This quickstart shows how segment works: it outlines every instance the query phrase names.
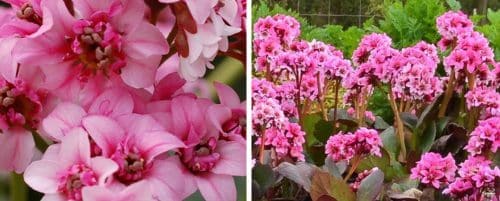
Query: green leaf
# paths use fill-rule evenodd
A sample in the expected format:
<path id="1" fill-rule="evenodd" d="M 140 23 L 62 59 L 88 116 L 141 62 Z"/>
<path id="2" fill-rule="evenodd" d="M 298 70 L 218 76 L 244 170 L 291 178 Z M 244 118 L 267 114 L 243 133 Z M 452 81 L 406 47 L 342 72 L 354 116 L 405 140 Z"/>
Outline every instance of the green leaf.
<path id="1" fill-rule="evenodd" d="M 359 188 L 357 192 L 357 201 L 371 201 L 376 200 L 376 198 L 380 193 L 381 192 L 384 180 L 384 173 L 382 172 L 378 169 L 376 169 L 365 178 L 361 181 Z"/>
<path id="2" fill-rule="evenodd" d="M 390 159 L 396 161 L 397 159 L 397 157 L 400 151 L 400 147 L 398 137 L 395 133 L 395 130 L 393 126 L 390 126 L 390 127 L 383 131 L 380 135 L 381 139 L 382 139 L 383 147 L 386 150 L 390 157 Z"/>
<path id="3" fill-rule="evenodd" d="M 401 112 L 400 115 L 401 119 L 406 126 L 413 129 L 414 128 L 416 127 L 418 120 L 417 116 L 411 113 L 407 112 Z"/>
<path id="4" fill-rule="evenodd" d="M 322 143 L 326 144 L 326 142 L 328 139 L 333 133 L 333 123 L 331 122 L 320 119 L 315 125 L 315 127 L 313 133 L 316 139 Z"/>
<path id="5" fill-rule="evenodd" d="M 267 191 L 267 189 L 273 185 L 275 185 L 274 184 L 276 180 L 276 175 L 275 173 L 269 165 L 263 165 L 259 163 L 257 163 L 252 170 L 253 187 L 257 190 L 257 192 L 263 193 Z M 259 194 L 258 197 L 262 196 L 262 194 Z"/>
<path id="6" fill-rule="evenodd" d="M 423 134 L 420 138 L 420 148 L 422 153 L 424 153 L 430 150 L 436 136 L 436 126 L 434 122 L 433 122 L 429 124 L 422 134 Z"/>
<path id="7" fill-rule="evenodd" d="M 460 2 L 459 2 L 455 0 L 446 0 L 446 2 L 451 9 L 455 11 L 457 11 L 461 9 L 461 5 Z"/>
<path id="8" fill-rule="evenodd" d="M 390 125 L 384 121 L 385 120 L 378 116 L 376 116 L 376 119 L 374 125 L 373 125 L 375 129 L 380 130 L 384 130 L 390 127 Z"/>
<path id="9" fill-rule="evenodd" d="M 361 162 L 356 171 L 359 172 L 366 170 L 369 170 L 375 167 L 378 167 L 385 175 L 385 180 L 387 181 L 391 181 L 392 179 L 403 178 L 407 176 L 406 170 L 404 168 L 399 162 L 392 160 L 391 159 L 388 153 L 385 149 L 381 149 L 382 155 L 382 157 L 372 156 L 365 157 Z"/>
<path id="10" fill-rule="evenodd" d="M 302 128 L 306 134 L 307 143 L 307 147 L 308 147 L 310 146 L 319 141 L 315 138 L 314 133 L 315 129 L 315 125 L 322 119 L 320 115 L 318 114 L 310 114 L 303 117 L 302 118 Z"/>

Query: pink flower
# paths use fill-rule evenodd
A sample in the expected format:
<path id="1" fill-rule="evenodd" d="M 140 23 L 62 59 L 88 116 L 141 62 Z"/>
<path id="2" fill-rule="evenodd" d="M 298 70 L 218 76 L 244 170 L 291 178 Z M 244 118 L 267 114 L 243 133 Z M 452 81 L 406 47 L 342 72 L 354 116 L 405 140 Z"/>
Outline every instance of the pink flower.
<path id="1" fill-rule="evenodd" d="M 471 132 L 469 141 L 465 148 L 470 154 L 475 155 L 487 154 L 488 151 L 495 154 L 500 146 L 500 117 L 493 117 L 482 121 L 479 121 L 479 125 Z"/>
<path id="2" fill-rule="evenodd" d="M 22 173 L 31 161 L 35 152 L 35 144 L 31 132 L 37 130 L 40 121 L 42 117 L 42 112 L 47 95 L 46 91 L 39 88 L 38 84 L 33 76 L 37 73 L 31 69 L 19 69 L 10 55 L 10 51 L 16 43 L 16 39 L 0 39 L 4 49 L 0 53 L 0 75 L 0 146 L 4 147 L 0 155 L 0 170 L 9 171 L 14 171 L 18 173 Z"/>
<path id="3" fill-rule="evenodd" d="M 68 102 L 64 102 L 57 105 L 48 116 L 43 119 L 42 124 L 42 133 L 50 137 L 52 140 L 59 141 L 65 136 L 68 131 L 76 127 L 80 127 L 83 118 L 91 114 L 98 114 L 114 118 L 126 114 L 132 113 L 134 106 L 134 102 L 132 96 L 124 90 L 116 88 L 112 88 L 107 90 L 99 96 L 94 99 L 90 106 L 86 107 L 85 108 L 77 104 Z"/>
<path id="4" fill-rule="evenodd" d="M 422 183 L 430 185 L 437 189 L 454 181 L 455 172 L 457 169 L 454 158 L 449 154 L 444 158 L 440 155 L 436 153 L 429 152 L 422 155 L 421 159 L 417 162 L 417 166 L 411 169 L 411 174 L 410 178 L 415 179 L 419 179 Z"/>
<path id="5" fill-rule="evenodd" d="M 198 189 L 206 200 L 236 200 L 236 190 L 232 176 L 241 176 L 245 175 L 245 143 L 240 140 L 227 139 L 222 136 L 220 131 L 210 124 L 208 117 L 200 114 L 207 114 L 208 110 L 213 104 L 209 99 L 197 99 L 189 94 L 178 96 L 168 101 L 157 103 L 155 109 L 155 116 L 166 129 L 176 136 L 186 144 L 186 148 L 180 148 L 177 156 L 171 158 L 178 166 L 182 167 L 183 172 L 182 176 L 186 183 L 182 198 L 186 197 L 193 193 Z"/>
<path id="6" fill-rule="evenodd" d="M 266 129 L 264 144 L 270 146 L 275 150 L 277 154 L 278 160 L 288 157 L 298 161 L 304 161 L 305 159 L 303 152 L 303 143 L 305 143 L 305 132 L 301 128 L 299 124 L 295 123 L 291 123 L 287 121 L 281 129 L 273 127 Z M 256 145 L 262 143 L 262 140 L 260 136 L 256 141 Z"/>
<path id="7" fill-rule="evenodd" d="M 168 178 L 163 170 L 176 168 L 168 168 L 170 161 L 161 160 L 157 160 L 160 156 L 170 150 L 176 149 L 185 146 L 182 142 L 174 136 L 165 131 L 152 117 L 144 115 L 131 114 L 129 115 L 121 115 L 116 120 L 100 115 L 92 115 L 84 118 L 82 121 L 83 128 L 88 131 L 89 135 L 100 149 L 103 156 L 114 161 L 119 167 L 115 174 L 113 175 L 116 181 L 124 185 L 130 185 L 139 181 L 146 181 L 154 196 L 164 199 L 170 199 L 177 198 L 179 189 L 184 185 L 179 185 L 179 181 L 168 181 L 164 179 Z M 170 172 L 180 174 L 180 170 Z"/>
<path id="8" fill-rule="evenodd" d="M 492 117 L 500 115 L 500 94 L 495 91 L 497 90 L 484 87 L 476 87 L 472 90 L 468 91 L 465 95 L 466 104 L 468 109 L 474 108 L 478 108 L 482 109 L 482 113 L 481 118 L 487 118 Z"/>
<path id="9" fill-rule="evenodd" d="M 442 192 L 445 194 L 449 194 L 452 198 L 464 200 L 468 200 L 468 198 L 472 198 L 469 200 L 476 200 L 476 198 L 481 197 L 481 194 L 489 192 L 490 193 L 495 194 L 496 183 L 500 177 L 500 169 L 497 167 L 491 168 L 492 162 L 488 160 L 482 156 L 478 156 L 474 157 L 470 157 L 462 163 L 460 164 L 460 168 L 458 171 L 459 177 L 452 183 Z"/>
<path id="10" fill-rule="evenodd" d="M 101 157 L 97 157 L 91 158 L 90 149 L 90 144 L 86 133 L 82 128 L 77 128 L 70 131 L 68 135 L 64 137 L 61 144 L 51 145 L 40 161 L 33 162 L 26 170 L 24 174 L 25 181 L 29 186 L 35 190 L 45 194 L 43 200 L 82 200 L 82 190 L 89 186 L 96 186 L 94 185 L 104 186 L 109 182 L 108 178 L 119 168 L 112 160 Z"/>
<path id="11" fill-rule="evenodd" d="M 381 157 L 380 148 L 382 146 L 382 142 L 376 130 L 366 128 L 362 127 L 353 133 L 347 133 L 345 134 L 341 132 L 337 133 L 336 135 L 330 136 L 325 147 L 325 153 L 335 161 L 340 161 L 344 160 L 349 161 L 355 156 L 360 157 L 364 157 L 368 155 L 373 155 Z"/>
<path id="12" fill-rule="evenodd" d="M 238 95 L 230 87 L 220 83 L 213 83 L 217 91 L 221 104 L 212 105 L 207 109 L 208 117 L 214 127 L 218 129 L 222 137 L 237 138 L 246 139 L 246 130 L 245 126 L 246 116 L 246 102 L 241 102 Z"/>
<path id="13" fill-rule="evenodd" d="M 4 17 L 5 21 L 0 25 L 0 38 L 5 37 L 13 36 L 20 37 L 33 37 L 44 33 L 51 25 L 43 24 L 44 15 L 44 12 L 46 12 L 46 8 L 41 6 L 41 0 L 6 0 L 5 2 L 9 3 L 12 7 L 12 10 L 7 11 Z"/>
<path id="14" fill-rule="evenodd" d="M 79 14 L 77 18 L 71 15 L 62 1 L 44 1 L 42 7 L 47 8 L 48 17 L 44 18 L 44 23 L 52 25 L 47 32 L 30 40 L 21 40 L 14 54 L 23 65 L 39 65 L 45 76 L 46 87 L 53 89 L 63 89 L 67 87 L 75 87 L 79 89 L 84 83 L 93 82 L 106 78 L 121 80 L 131 87 L 140 88 L 152 86 L 156 67 L 159 63 L 161 55 L 168 52 L 168 47 L 161 33 L 152 25 L 143 20 L 144 10 L 144 3 L 139 1 L 117 0 L 96 3 L 84 0 L 74 2 L 75 12 Z"/>
<path id="15" fill-rule="evenodd" d="M 472 21 L 468 19 L 467 15 L 466 15 L 460 11 L 456 12 L 457 11 L 448 11 L 436 19 L 437 29 L 438 27 L 438 32 L 446 39 L 453 39 L 462 34 L 466 34 L 472 32 L 473 30 L 473 26 Z"/>

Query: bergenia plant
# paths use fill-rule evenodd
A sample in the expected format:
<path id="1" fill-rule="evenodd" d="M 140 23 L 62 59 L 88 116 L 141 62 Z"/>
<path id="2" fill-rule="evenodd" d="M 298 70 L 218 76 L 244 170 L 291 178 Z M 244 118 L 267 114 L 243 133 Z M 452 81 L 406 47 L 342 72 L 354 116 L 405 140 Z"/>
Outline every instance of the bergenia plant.
<path id="1" fill-rule="evenodd" d="M 246 4 L 245 0 L 207 1 L 202 3 L 190 0 L 108 0 L 104 1 L 84 0 L 6 0 L 7 7 L 0 10 L 0 163 L 0 172 L 12 172 L 11 200 L 23 199 L 16 196 L 29 185 L 31 196 L 43 197 L 43 200 L 93 201 L 102 200 L 140 201 L 167 200 L 183 200 L 197 192 L 206 200 L 237 200 L 235 176 L 245 176 L 246 112 L 245 103 L 230 86 L 206 80 L 206 68 L 218 70 L 220 61 L 231 57 L 244 63 Z M 206 90 L 202 94 L 192 85 Z"/>
<path id="2" fill-rule="evenodd" d="M 315 40 L 307 41 L 301 38 L 300 24 L 292 17 L 279 14 L 259 19 L 254 25 L 254 77 L 252 81 L 252 141 L 254 145 L 253 184 L 255 198 L 263 200 L 366 200 L 459 200 L 463 201 L 500 200 L 499 182 L 498 153 L 500 134 L 499 120 L 498 65 L 487 38 L 475 30 L 474 25 L 468 16 L 459 11 L 449 11 L 436 19 L 437 29 L 442 38 L 436 45 L 424 40 L 400 49 L 394 46 L 391 37 L 384 33 L 367 33 L 361 38 L 358 46 L 351 55 L 347 55 L 332 45 Z M 392 111 L 390 118 L 378 116 L 369 110 L 375 90 L 386 97 L 385 101 Z"/>

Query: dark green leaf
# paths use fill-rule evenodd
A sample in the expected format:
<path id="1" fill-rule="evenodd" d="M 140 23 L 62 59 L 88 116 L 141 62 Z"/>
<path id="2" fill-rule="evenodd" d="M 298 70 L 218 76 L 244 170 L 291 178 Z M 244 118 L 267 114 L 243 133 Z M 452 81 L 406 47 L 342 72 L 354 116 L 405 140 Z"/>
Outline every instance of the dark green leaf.
<path id="1" fill-rule="evenodd" d="M 392 160 L 396 161 L 397 159 L 397 157 L 400 151 L 400 147 L 398 138 L 396 134 L 395 135 L 395 131 L 394 127 L 391 126 L 382 132 L 380 135 L 381 138 L 383 143 L 383 147 L 388 153 L 391 159 Z"/>
<path id="2" fill-rule="evenodd" d="M 356 168 L 357 172 L 360 172 L 365 170 L 369 170 L 375 167 L 377 167 L 384 173 L 386 182 L 391 180 L 406 177 L 407 175 L 406 171 L 402 165 L 398 162 L 393 160 L 391 162 L 391 159 L 388 153 L 385 149 L 381 149 L 382 155 L 382 157 L 372 156 L 365 157 L 361 162 L 357 169 Z"/>
<path id="3" fill-rule="evenodd" d="M 420 138 L 420 146 L 419 146 L 422 152 L 423 153 L 424 153 L 430 150 L 436 136 L 436 127 L 434 122 L 433 122 L 429 124 L 422 134 L 423 134 Z"/>
<path id="4" fill-rule="evenodd" d="M 253 186 L 257 186 L 258 187 L 260 192 L 266 192 L 269 187 L 270 187 L 275 183 L 276 179 L 276 175 L 275 173 L 269 165 L 263 165 L 259 163 L 257 163 L 252 170 L 252 177 L 254 184 Z"/>
<path id="5" fill-rule="evenodd" d="M 306 146 L 308 147 L 315 143 L 319 141 L 314 137 L 315 125 L 323 118 L 318 114 L 309 114 L 302 117 L 302 121 L 303 123 L 302 128 L 306 134 L 307 145 Z"/>
<path id="6" fill-rule="evenodd" d="M 314 133 L 313 133 L 316 139 L 322 143 L 326 144 L 326 142 L 328 139 L 333 133 L 333 123 L 322 119 L 320 119 L 316 124 L 315 126 Z"/>
<path id="7" fill-rule="evenodd" d="M 418 119 L 417 116 L 411 113 L 405 112 L 401 112 L 400 115 L 401 119 L 406 126 L 413 129 L 414 128 L 416 127 Z"/>

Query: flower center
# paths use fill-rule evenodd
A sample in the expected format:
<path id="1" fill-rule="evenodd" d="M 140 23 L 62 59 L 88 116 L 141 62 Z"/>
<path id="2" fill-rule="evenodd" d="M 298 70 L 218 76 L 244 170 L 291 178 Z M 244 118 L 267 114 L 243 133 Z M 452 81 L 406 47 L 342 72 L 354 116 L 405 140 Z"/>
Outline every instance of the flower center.
<path id="1" fill-rule="evenodd" d="M 123 146 L 123 144 L 120 144 L 115 152 L 110 158 L 115 161 L 119 165 L 119 169 L 115 175 L 117 179 L 126 184 L 130 184 L 135 182 L 143 178 L 150 168 L 152 164 L 147 164 L 145 159 L 140 153 L 138 149 L 134 147 L 130 148 Z"/>
<path id="2" fill-rule="evenodd" d="M 26 126 L 30 128 L 34 128 L 38 125 L 39 121 L 38 115 L 41 111 L 42 106 L 39 95 L 34 91 L 27 86 L 24 81 L 20 80 L 16 80 L 15 83 L 10 83 L 4 80 L 0 80 L 0 129 L 6 129 L 12 126 Z"/>
<path id="3" fill-rule="evenodd" d="M 67 200 L 73 200 L 78 201 L 82 200 L 81 189 L 86 186 L 92 186 L 97 184 L 97 176 L 93 170 L 82 164 L 75 164 L 69 168 L 66 172 L 59 177 L 58 191 L 62 194 L 66 196 Z"/>
<path id="4" fill-rule="evenodd" d="M 240 114 L 233 112 L 232 118 L 225 122 L 222 126 L 222 128 L 224 132 L 229 134 L 230 135 L 240 135 L 244 137 L 245 137 L 246 129 L 245 131 L 246 126 L 245 125 L 246 123 L 245 114 Z"/>
<path id="5" fill-rule="evenodd" d="M 210 138 L 210 139 L 197 145 L 193 147 L 187 148 L 181 150 L 181 155 L 182 161 L 187 168 L 192 172 L 196 174 L 197 173 L 201 173 L 210 171 L 216 164 L 220 158 L 220 154 L 215 152 L 216 144 L 216 138 Z"/>
<path id="6" fill-rule="evenodd" d="M 21 19 L 40 25 L 42 24 L 42 19 L 35 11 L 30 3 L 25 3 L 17 12 L 16 14 L 19 19 Z"/>
<path id="7" fill-rule="evenodd" d="M 122 50 L 121 45 L 122 45 L 121 34 L 113 29 L 112 25 L 108 21 L 108 14 L 100 12 L 102 13 L 95 13 L 90 20 L 79 20 L 73 27 L 73 32 L 75 33 L 75 37 L 71 39 L 71 53 L 69 53 L 66 59 L 75 59 L 78 67 L 81 68 L 80 79 L 84 79 L 92 75 L 99 73 L 106 75 L 113 73 L 120 74 L 121 68 L 125 66 L 125 56 Z"/>

